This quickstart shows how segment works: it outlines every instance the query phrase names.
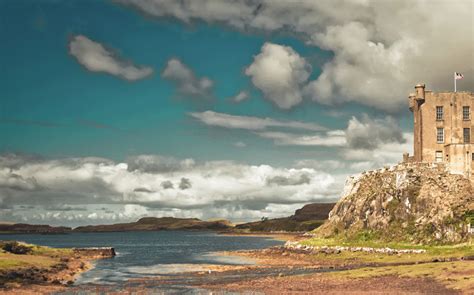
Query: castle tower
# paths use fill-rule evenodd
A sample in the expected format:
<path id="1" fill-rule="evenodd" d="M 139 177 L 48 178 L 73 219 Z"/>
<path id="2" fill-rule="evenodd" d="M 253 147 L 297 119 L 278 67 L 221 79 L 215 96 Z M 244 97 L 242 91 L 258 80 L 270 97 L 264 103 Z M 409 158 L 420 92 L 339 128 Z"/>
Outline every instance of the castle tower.
<path id="1" fill-rule="evenodd" d="M 409 158 L 405 156 L 409 161 L 433 163 L 443 163 L 453 173 L 461 173 L 470 177 L 474 168 L 474 142 L 472 134 L 474 127 L 474 121 L 472 117 L 471 112 L 474 106 L 474 94 L 467 92 L 445 92 L 435 93 L 425 89 L 425 84 L 417 84 L 415 87 L 415 93 L 409 94 L 409 108 L 413 112 L 414 126 L 414 156 Z"/>

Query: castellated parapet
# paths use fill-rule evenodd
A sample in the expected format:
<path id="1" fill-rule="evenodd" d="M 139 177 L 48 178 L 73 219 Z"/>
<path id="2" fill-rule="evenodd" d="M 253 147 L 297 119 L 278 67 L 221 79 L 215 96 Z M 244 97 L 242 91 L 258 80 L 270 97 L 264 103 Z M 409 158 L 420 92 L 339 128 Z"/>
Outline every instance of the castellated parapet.
<path id="1" fill-rule="evenodd" d="M 415 92 L 409 95 L 409 109 L 413 112 L 414 122 L 414 155 L 410 158 L 406 153 L 404 156 L 404 162 L 419 162 L 444 164 L 449 172 L 457 174 L 463 174 L 474 181 L 474 176 L 472 172 L 474 169 L 474 142 L 473 137 L 474 119 L 472 115 L 472 111 L 474 106 L 474 94 L 469 92 L 445 92 L 435 93 L 426 89 L 425 84 L 419 84 L 415 86 Z"/>

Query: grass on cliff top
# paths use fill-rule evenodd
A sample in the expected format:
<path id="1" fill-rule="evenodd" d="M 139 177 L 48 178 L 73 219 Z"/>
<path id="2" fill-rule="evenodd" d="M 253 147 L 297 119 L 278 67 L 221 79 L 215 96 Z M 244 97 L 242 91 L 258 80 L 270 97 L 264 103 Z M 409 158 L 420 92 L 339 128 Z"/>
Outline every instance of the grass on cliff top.
<path id="1" fill-rule="evenodd" d="M 2 249 L 0 251 L 0 271 L 7 270 L 25 268 L 34 266 L 41 268 L 47 268 L 59 263 L 61 258 L 68 257 L 73 253 L 71 249 L 60 249 L 34 245 L 19 242 L 20 245 L 28 248 L 31 250 L 26 254 L 14 254 L 6 251 Z M 0 242 L 1 245 L 6 242 Z"/>
<path id="2" fill-rule="evenodd" d="M 342 277 L 345 279 L 361 279 L 392 275 L 404 278 L 404 277 L 413 278 L 432 278 L 450 288 L 451 288 L 463 291 L 470 291 L 474 290 L 474 261 L 452 261 L 454 262 L 432 263 L 427 263 L 410 265 L 406 265 L 379 267 L 368 267 L 351 270 L 329 273 L 328 276 Z"/>
<path id="3" fill-rule="evenodd" d="M 359 247 L 386 248 L 387 247 L 395 249 L 413 249 L 450 250 L 464 248 L 470 248 L 474 247 L 474 242 L 472 239 L 469 241 L 464 243 L 452 245 L 419 245 L 407 243 L 399 242 L 387 242 L 379 240 L 365 239 L 346 239 L 342 237 L 324 238 L 314 237 L 300 242 L 305 245 L 318 246 L 336 246 Z"/>
<path id="4" fill-rule="evenodd" d="M 299 243 L 304 245 L 317 246 L 335 246 L 358 247 L 387 248 L 386 247 L 394 249 L 423 249 L 427 252 L 418 254 L 407 253 L 399 255 L 394 255 L 379 253 L 357 252 L 343 251 L 338 254 L 329 254 L 320 253 L 315 255 L 317 260 L 333 261 L 336 263 L 355 262 L 364 263 L 396 263 L 419 262 L 431 261 L 435 259 L 458 258 L 470 256 L 474 256 L 474 242 L 471 240 L 465 243 L 454 245 L 431 246 L 396 243 L 386 243 L 378 241 L 347 240 L 332 238 L 310 238 Z"/>
<path id="5" fill-rule="evenodd" d="M 337 235 L 330 237 L 322 238 L 324 237 L 314 237 L 302 242 L 307 245 L 318 246 L 338 246 L 361 247 L 384 248 L 388 247 L 395 249 L 422 249 L 434 251 L 436 252 L 455 251 L 462 249 L 468 250 L 474 248 L 474 238 L 470 238 L 467 242 L 458 244 L 415 244 L 412 242 L 408 242 L 389 240 L 388 241 L 380 237 L 379 233 L 371 231 L 362 231 L 352 236 L 342 235 Z"/>

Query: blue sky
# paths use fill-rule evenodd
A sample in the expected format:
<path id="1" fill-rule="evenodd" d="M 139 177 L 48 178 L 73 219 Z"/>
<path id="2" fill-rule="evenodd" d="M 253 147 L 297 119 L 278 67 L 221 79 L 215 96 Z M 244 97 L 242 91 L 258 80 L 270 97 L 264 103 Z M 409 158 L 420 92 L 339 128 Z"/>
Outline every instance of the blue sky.
<path id="1" fill-rule="evenodd" d="M 402 0 L 381 5 L 379 1 L 228 1 L 208 0 L 186 1 L 141 0 L 33 1 L 2 0 L 0 4 L 0 90 L 0 220 L 73 225 L 134 220 L 142 216 L 166 216 L 210 218 L 222 217 L 237 221 L 289 215 L 306 203 L 336 201 L 348 175 L 397 163 L 404 153 L 412 150 L 412 117 L 407 107 L 407 97 L 416 83 L 423 82 L 433 91 L 452 90 L 452 72 L 462 72 L 466 78 L 458 82 L 458 90 L 473 91 L 473 55 L 471 1 L 438 1 L 427 10 L 423 1 Z"/>
<path id="2" fill-rule="evenodd" d="M 314 63 L 312 78 L 319 75 L 321 65 L 331 58 L 331 52 L 307 46 L 300 40 L 278 34 L 255 34 L 236 32 L 224 27 L 213 26 L 200 22 L 185 24 L 168 20 L 150 20 L 133 11 L 106 1 L 71 1 L 64 3 L 53 1 L 3 1 L 2 6 L 2 18 L 5 25 L 0 28 L 0 33 L 6 41 L 1 48 L 2 63 L 7 70 L 0 74 L 3 82 L 0 131 L 3 138 L 1 149 L 5 151 L 36 153 L 51 157 L 84 156 L 98 156 L 121 160 L 131 155 L 149 153 L 206 160 L 227 159 L 261 163 L 287 164 L 299 153 L 315 153 L 314 148 L 273 147 L 271 142 L 237 130 L 220 130 L 199 125 L 188 116 L 188 112 L 210 110 L 225 113 L 319 123 L 330 128 L 344 129 L 347 122 L 326 114 L 331 108 L 306 103 L 288 111 L 281 111 L 263 98 L 243 73 L 245 67 L 252 63 L 252 56 L 258 54 L 262 45 L 267 42 L 290 46 L 298 53 Z M 152 76 L 139 81 L 129 82 L 104 73 L 93 73 L 86 70 L 68 53 L 67 46 L 69 38 L 79 33 L 113 48 L 137 64 L 146 64 L 156 69 Z M 178 58 L 195 71 L 197 75 L 210 77 L 215 84 L 212 98 L 205 100 L 179 95 L 173 85 L 159 76 L 167 61 L 174 57 Z M 248 90 L 251 98 L 239 104 L 233 103 L 228 99 L 242 90 Z M 347 111 L 345 118 L 360 111 L 371 112 L 358 106 L 340 107 L 336 110 Z M 246 142 L 247 148 L 243 149 L 231 145 L 236 141 Z M 93 128 L 94 124 L 105 128 Z"/>

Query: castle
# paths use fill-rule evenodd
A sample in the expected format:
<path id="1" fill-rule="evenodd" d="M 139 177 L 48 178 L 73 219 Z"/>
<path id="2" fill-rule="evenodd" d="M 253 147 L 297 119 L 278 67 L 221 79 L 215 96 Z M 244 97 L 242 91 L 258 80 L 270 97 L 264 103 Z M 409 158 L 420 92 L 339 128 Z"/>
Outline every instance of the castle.
<path id="1" fill-rule="evenodd" d="M 474 169 L 474 142 L 472 134 L 474 125 L 474 119 L 472 115 L 472 111 L 474 106 L 474 94 L 466 92 L 447 92 L 435 93 L 425 89 L 425 84 L 419 84 L 415 86 L 416 92 L 409 95 L 409 108 L 413 112 L 414 120 L 414 155 L 410 158 L 407 153 L 404 156 L 404 162 L 443 163 L 451 173 L 464 174 L 472 180 L 474 180 L 474 176 L 472 172 Z"/>

